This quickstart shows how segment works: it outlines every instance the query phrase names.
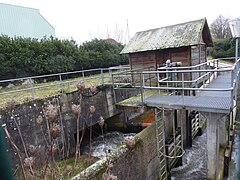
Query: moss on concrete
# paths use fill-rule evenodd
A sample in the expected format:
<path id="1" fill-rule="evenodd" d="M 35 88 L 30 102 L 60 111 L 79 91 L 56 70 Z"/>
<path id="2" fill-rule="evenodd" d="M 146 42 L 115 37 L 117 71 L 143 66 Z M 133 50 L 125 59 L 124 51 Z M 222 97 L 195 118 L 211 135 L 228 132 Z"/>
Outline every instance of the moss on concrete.
<path id="1" fill-rule="evenodd" d="M 140 106 L 142 105 L 141 94 L 139 94 L 137 95 L 132 97 L 124 100 L 118 103 L 117 105 L 120 106 L 127 106 L 125 107 L 134 106 L 132 107 Z M 148 90 L 150 91 L 146 91 L 143 93 L 143 97 L 146 98 L 150 97 L 150 96 L 158 94 L 158 91 L 156 90 Z M 166 92 L 161 92 L 161 95 L 168 95 L 168 93 Z"/>

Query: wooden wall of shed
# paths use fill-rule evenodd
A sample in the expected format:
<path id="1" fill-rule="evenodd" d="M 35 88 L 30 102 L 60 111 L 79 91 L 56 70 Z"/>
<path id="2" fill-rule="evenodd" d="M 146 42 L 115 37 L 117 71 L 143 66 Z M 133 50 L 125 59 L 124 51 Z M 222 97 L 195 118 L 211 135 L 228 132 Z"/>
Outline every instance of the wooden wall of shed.
<path id="1" fill-rule="evenodd" d="M 172 61 L 170 62 L 182 62 L 183 66 L 187 66 L 191 65 L 191 48 L 189 47 L 179 47 L 181 48 L 176 48 L 168 49 L 153 51 L 142 52 L 134 53 L 129 54 L 129 56 L 130 64 L 132 69 L 141 68 L 151 66 L 159 67 L 164 65 L 163 64 L 169 59 Z"/>
<path id="2" fill-rule="evenodd" d="M 156 68 L 156 51 L 146 51 L 148 52 L 143 52 L 133 53 L 129 54 L 129 57 L 131 69 L 143 68 L 144 67 L 155 66 Z"/>
<path id="3" fill-rule="evenodd" d="M 192 66 L 202 63 L 206 62 L 207 60 L 206 49 L 206 45 L 204 44 L 196 46 L 192 46 L 191 51 L 191 56 Z M 199 77 L 200 75 L 201 77 L 201 73 L 193 73 L 192 75 L 192 79 L 195 79 Z M 197 68 L 200 69 L 204 69 L 203 65 L 201 68 Z M 204 73 L 203 71 L 202 75 Z"/>
<path id="4" fill-rule="evenodd" d="M 157 63 L 158 67 L 163 65 L 166 61 L 166 60 L 170 59 L 172 63 L 173 62 L 182 62 L 183 66 L 189 66 L 191 63 L 191 54 L 190 47 L 179 47 L 181 48 L 176 48 L 160 50 L 157 53 Z"/>

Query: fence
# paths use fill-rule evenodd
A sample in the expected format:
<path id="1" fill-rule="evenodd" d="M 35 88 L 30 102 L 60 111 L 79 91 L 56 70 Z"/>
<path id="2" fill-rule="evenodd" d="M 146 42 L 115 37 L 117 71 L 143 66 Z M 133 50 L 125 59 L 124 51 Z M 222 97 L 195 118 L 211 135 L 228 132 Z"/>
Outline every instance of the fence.
<path id="1" fill-rule="evenodd" d="M 98 85 L 111 84 L 112 73 L 127 70 L 131 67 L 128 66 L 115 66 L 117 67 L 102 68 L 85 70 L 70 72 L 61 73 L 45 75 L 28 77 L 19 78 L 15 79 L 1 80 L 0 85 L 1 89 L 0 90 L 0 104 L 13 100 L 22 102 L 21 101 L 45 98 L 54 95 L 58 95 L 65 92 L 70 92 L 76 90 L 76 83 L 80 80 L 84 81 L 87 87 L 91 84 Z"/>

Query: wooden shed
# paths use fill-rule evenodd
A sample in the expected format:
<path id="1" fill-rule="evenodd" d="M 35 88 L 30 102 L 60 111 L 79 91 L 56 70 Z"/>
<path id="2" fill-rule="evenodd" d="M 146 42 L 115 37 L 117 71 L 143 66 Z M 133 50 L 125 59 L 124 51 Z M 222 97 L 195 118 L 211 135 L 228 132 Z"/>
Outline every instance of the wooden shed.
<path id="1" fill-rule="evenodd" d="M 206 18 L 202 19 L 183 23 L 170 26 L 162 27 L 161 28 L 138 32 L 131 38 L 129 42 L 124 48 L 121 52 L 121 54 L 129 54 L 129 62 L 132 69 L 141 68 L 150 66 L 161 67 L 169 58 L 173 62 L 182 62 L 182 65 L 185 66 L 195 65 L 206 61 L 207 59 L 206 48 L 213 45 L 212 39 L 209 28 Z"/>

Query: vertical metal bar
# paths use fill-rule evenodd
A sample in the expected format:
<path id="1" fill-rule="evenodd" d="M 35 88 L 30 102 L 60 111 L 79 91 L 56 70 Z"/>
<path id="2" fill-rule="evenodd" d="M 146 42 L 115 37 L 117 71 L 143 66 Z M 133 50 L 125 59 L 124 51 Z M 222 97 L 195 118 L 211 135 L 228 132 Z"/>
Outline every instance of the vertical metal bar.
<path id="1" fill-rule="evenodd" d="M 104 78 L 103 73 L 103 69 L 101 67 L 101 80 L 103 86 L 104 84 Z"/>
<path id="2" fill-rule="evenodd" d="M 112 69 L 109 68 L 109 75 L 111 83 L 112 83 L 113 79 L 112 78 Z"/>
<path id="3" fill-rule="evenodd" d="M 170 74 L 166 73 L 167 84 L 167 88 L 169 85 L 168 83 L 169 79 L 169 75 Z M 166 66 L 166 71 L 168 71 L 169 70 Z M 169 91 L 168 89 L 167 91 Z"/>
<path id="4" fill-rule="evenodd" d="M 214 69 L 216 69 L 215 64 L 215 60 L 213 60 L 213 65 Z M 215 73 L 217 72 L 213 72 L 213 79 L 215 79 Z"/>
<path id="5" fill-rule="evenodd" d="M 142 105 L 144 101 L 143 94 L 143 77 L 144 79 L 143 74 L 144 73 L 140 73 L 140 84 L 141 98 Z"/>
<path id="6" fill-rule="evenodd" d="M 63 89 L 62 78 L 61 74 L 59 74 L 60 86 L 61 90 L 60 88 L 61 93 L 63 93 Z"/>
<path id="7" fill-rule="evenodd" d="M 143 90 L 143 100 L 145 100 L 145 85 L 147 86 L 147 84 L 145 84 L 145 79 L 145 77 L 143 73 L 140 74 L 142 74 L 142 78 Z M 149 74 L 150 74 L 150 73 L 149 72 Z M 146 79 L 146 81 L 147 81 L 147 80 Z"/>
<path id="8" fill-rule="evenodd" d="M 173 139 L 174 143 L 173 141 L 174 145 L 174 155 L 176 156 L 177 155 L 176 152 L 177 154 L 176 147 L 177 149 L 176 144 L 176 128 L 174 116 L 173 114 L 172 119 L 173 127 L 172 125 L 173 135 Z M 173 111 L 172 110 L 172 112 L 173 112 Z"/>
<path id="9" fill-rule="evenodd" d="M 151 74 L 149 72 L 149 85 L 151 88 Z M 150 67 L 149 66 L 148 71 L 150 71 Z"/>
<path id="10" fill-rule="evenodd" d="M 84 71 L 82 71 L 82 78 L 84 82 L 85 76 Z"/>
<path id="11" fill-rule="evenodd" d="M 35 92 L 34 88 L 33 81 L 30 77 L 28 80 L 30 84 L 32 91 L 32 98 L 35 99 Z"/>
<path id="12" fill-rule="evenodd" d="M 114 100 L 114 104 L 116 104 L 117 100 L 116 99 L 115 87 L 114 82 L 114 77 L 113 76 L 115 75 L 111 74 L 112 83 L 113 93 Z"/>
<path id="13" fill-rule="evenodd" d="M 158 71 L 157 75 L 158 81 L 157 79 L 158 83 L 157 81 L 158 85 L 158 87 L 160 87 L 160 81 L 159 83 L 160 79 L 160 75 Z M 161 95 L 161 90 L 159 88 L 158 90 L 159 95 Z"/>
<path id="14" fill-rule="evenodd" d="M 184 73 L 181 73 L 182 77 L 182 96 L 183 106 L 184 104 L 184 92 L 185 94 L 184 89 Z"/>
<path id="15" fill-rule="evenodd" d="M 234 81 L 234 70 L 232 70 L 231 73 L 231 87 L 234 88 L 234 83 L 233 85 Z M 233 105 L 233 93 L 234 89 L 232 89 L 231 92 L 231 107 L 230 105 L 231 109 L 232 111 Z"/>
<path id="16" fill-rule="evenodd" d="M 183 135 L 184 137 L 183 132 L 183 128 L 184 130 L 183 125 L 183 120 L 181 119 L 181 125 L 180 129 L 181 133 L 181 153 L 183 153 L 183 147 L 184 149 L 183 144 Z M 185 116 L 182 115 L 183 112 L 183 109 L 180 110 L 181 116 L 181 118 Z"/>

